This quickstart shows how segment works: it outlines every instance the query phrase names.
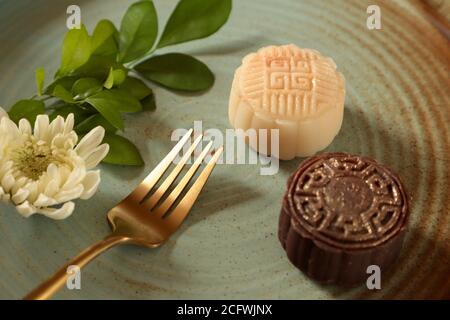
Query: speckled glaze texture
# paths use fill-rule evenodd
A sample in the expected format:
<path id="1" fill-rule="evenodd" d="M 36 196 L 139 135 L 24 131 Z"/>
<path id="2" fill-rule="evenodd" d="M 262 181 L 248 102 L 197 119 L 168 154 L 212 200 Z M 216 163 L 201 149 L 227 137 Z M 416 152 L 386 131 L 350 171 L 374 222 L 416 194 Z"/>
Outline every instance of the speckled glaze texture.
<path id="1" fill-rule="evenodd" d="M 169 139 L 174 128 L 192 128 L 194 120 L 203 120 L 203 128 L 229 129 L 228 100 L 234 73 L 244 56 L 265 46 L 292 43 L 305 48 L 313 48 L 333 58 L 346 79 L 346 95 L 344 117 L 341 129 L 326 152 L 345 152 L 368 156 L 388 166 L 398 173 L 411 197 L 411 215 L 400 257 L 392 268 L 382 275 L 381 290 L 368 290 L 364 287 L 349 289 L 318 285 L 291 265 L 277 238 L 279 211 L 287 179 L 304 159 L 281 162 L 279 174 L 272 176 L 259 176 L 260 165 L 218 165 L 185 223 L 176 235 L 161 248 L 154 250 L 129 246 L 111 250 L 82 270 L 82 290 L 63 290 L 55 297 L 72 299 L 253 298 L 319 299 L 374 298 L 392 299 L 413 298 L 442 298 L 450 292 L 450 92 L 450 45 L 422 14 L 415 0 L 378 0 L 382 15 L 382 30 L 367 30 L 367 8 L 374 1 L 362 0 L 313 1 L 298 0 L 259 1 L 235 0 L 231 18 L 221 31 L 210 38 L 164 49 L 171 52 L 183 52 L 194 55 L 209 65 L 216 75 L 215 87 L 201 96 L 176 95 L 154 85 L 158 108 L 155 112 L 127 116 L 125 135 L 137 143 L 147 165 L 141 168 L 126 168 L 103 165 L 101 189 L 92 200 L 77 203 L 77 211 L 68 219 L 58 222 L 38 217 L 25 220 L 10 207 L 0 203 L 0 298 L 20 298 L 78 252 L 109 233 L 105 213 L 131 191 L 174 145 Z M 109 18 L 117 24 L 131 1 L 0 0 L 0 105 L 6 108 L 19 99 L 31 96 L 35 93 L 33 74 L 35 68 L 45 66 L 49 79 L 58 67 L 61 43 L 64 35 L 67 5 L 80 4 L 83 21 L 91 31 L 100 18 Z M 177 1 L 155 0 L 161 28 Z"/>

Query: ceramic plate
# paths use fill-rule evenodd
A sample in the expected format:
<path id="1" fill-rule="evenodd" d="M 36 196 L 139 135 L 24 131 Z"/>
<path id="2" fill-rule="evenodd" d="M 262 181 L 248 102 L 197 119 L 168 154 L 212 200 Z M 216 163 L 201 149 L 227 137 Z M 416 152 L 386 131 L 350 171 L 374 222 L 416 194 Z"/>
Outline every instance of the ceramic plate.
<path id="1" fill-rule="evenodd" d="M 382 30 L 370 30 L 366 26 L 368 1 L 235 0 L 231 19 L 220 32 L 207 39 L 168 49 L 189 53 L 206 62 L 216 74 L 216 85 L 202 96 L 178 95 L 155 86 L 158 111 L 128 117 L 125 135 L 138 144 L 146 163 L 145 167 L 131 168 L 102 165 L 102 183 L 98 193 L 91 201 L 78 201 L 76 212 L 65 221 L 53 221 L 43 217 L 22 218 L 11 206 L 0 204 L 0 298 L 20 298 L 74 255 L 109 232 L 104 214 L 137 185 L 173 146 L 169 136 L 174 128 L 191 128 L 197 120 L 203 121 L 203 128 L 229 129 L 227 112 L 229 92 L 234 71 L 244 55 L 266 45 L 293 43 L 299 46 L 314 48 L 333 58 L 347 80 L 347 93 L 343 126 L 339 134 L 326 151 L 343 151 L 370 156 L 391 167 L 399 173 L 412 197 L 412 210 L 409 228 L 401 257 L 393 269 L 382 277 L 382 290 L 370 291 L 364 287 L 347 290 L 316 285 L 290 264 L 277 239 L 278 216 L 287 178 L 303 159 L 282 162 L 279 173 L 273 176 L 259 176 L 260 165 L 224 165 L 218 166 L 185 224 L 168 243 L 159 249 L 151 250 L 130 246 L 115 248 L 90 264 L 82 273 L 82 290 L 61 290 L 55 298 L 93 299 L 108 298 L 152 299 L 157 298 L 278 298 L 297 299 L 370 298 L 440 298 L 450 290 L 450 174 L 448 169 L 450 157 L 450 115 L 449 42 L 425 19 L 415 1 L 377 1 L 382 13 Z M 34 93 L 34 70 L 42 65 L 53 73 L 58 67 L 61 40 L 65 32 L 66 7 L 76 2 L 81 8 L 83 22 L 91 30 L 100 18 L 109 18 L 118 24 L 130 1 L 86 1 L 0 0 L 0 104 L 7 108 L 17 99 L 29 97 Z M 162 25 L 177 2 L 155 0 Z"/>

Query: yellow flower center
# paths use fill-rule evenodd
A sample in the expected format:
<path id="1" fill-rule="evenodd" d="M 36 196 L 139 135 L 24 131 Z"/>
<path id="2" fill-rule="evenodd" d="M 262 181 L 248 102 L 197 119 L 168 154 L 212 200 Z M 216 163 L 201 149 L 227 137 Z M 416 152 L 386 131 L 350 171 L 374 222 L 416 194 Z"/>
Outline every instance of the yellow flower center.
<path id="1" fill-rule="evenodd" d="M 46 143 L 41 141 L 37 144 L 33 139 L 26 141 L 21 147 L 13 149 L 11 153 L 11 157 L 17 170 L 21 171 L 22 174 L 30 179 L 34 180 L 38 180 L 43 173 L 47 170 L 48 166 L 56 160 L 52 153 L 51 149 Z"/>

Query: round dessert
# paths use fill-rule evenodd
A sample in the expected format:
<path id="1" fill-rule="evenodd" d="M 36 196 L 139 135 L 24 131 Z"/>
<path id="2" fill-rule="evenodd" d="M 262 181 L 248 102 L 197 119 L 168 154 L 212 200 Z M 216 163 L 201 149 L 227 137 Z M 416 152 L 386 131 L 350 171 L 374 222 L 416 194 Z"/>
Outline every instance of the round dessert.
<path id="1" fill-rule="evenodd" d="M 340 129 L 342 123 L 345 97 L 345 81 L 343 75 L 336 70 L 336 65 L 332 59 L 324 56 L 314 49 L 302 49 L 292 44 L 282 46 L 268 46 L 248 55 L 244 58 L 241 66 L 236 70 L 231 91 L 229 105 L 229 119 L 234 128 L 243 130 L 254 129 L 258 131 L 265 128 L 268 132 L 267 137 L 258 140 L 271 141 L 270 129 L 279 129 L 279 150 L 272 151 L 269 145 L 262 145 L 257 139 L 246 140 L 252 148 L 264 154 L 270 154 L 284 160 L 296 157 L 310 156 L 323 149 L 330 144 Z"/>
<path id="2" fill-rule="evenodd" d="M 284 197 L 279 222 L 279 239 L 291 262 L 310 277 L 320 282 L 348 286 L 354 286 L 365 282 L 369 276 L 366 269 L 371 265 L 379 266 L 382 273 L 391 266 L 399 254 L 406 229 L 409 212 L 408 200 L 403 186 L 399 179 L 390 169 L 371 159 L 359 156 L 342 153 L 329 153 L 313 157 L 304 162 L 289 178 L 287 191 Z"/>

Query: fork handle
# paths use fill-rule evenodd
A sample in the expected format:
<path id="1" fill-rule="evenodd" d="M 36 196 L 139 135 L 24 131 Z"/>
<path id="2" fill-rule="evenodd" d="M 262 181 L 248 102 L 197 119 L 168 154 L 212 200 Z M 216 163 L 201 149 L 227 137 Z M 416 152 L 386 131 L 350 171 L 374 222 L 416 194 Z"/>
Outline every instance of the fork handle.
<path id="1" fill-rule="evenodd" d="M 26 300 L 43 300 L 48 299 L 65 284 L 70 275 L 67 271 L 69 266 L 78 266 L 80 269 L 86 265 L 100 254 L 113 247 L 119 244 L 127 242 L 129 238 L 112 234 L 102 240 L 89 247 L 86 249 L 56 272 L 53 276 L 44 282 L 23 298 Z"/>

